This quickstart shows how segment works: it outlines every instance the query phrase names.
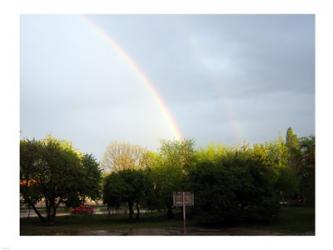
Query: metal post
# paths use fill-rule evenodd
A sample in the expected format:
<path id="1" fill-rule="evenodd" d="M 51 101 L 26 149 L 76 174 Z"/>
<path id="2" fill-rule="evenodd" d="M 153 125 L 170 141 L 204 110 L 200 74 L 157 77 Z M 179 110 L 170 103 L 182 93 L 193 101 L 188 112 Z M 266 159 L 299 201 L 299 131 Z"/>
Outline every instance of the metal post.
<path id="1" fill-rule="evenodd" d="M 182 192 L 182 196 L 183 210 L 183 222 L 184 232 L 184 236 L 186 233 L 186 213 L 185 198 L 185 194 L 186 193 Z"/>

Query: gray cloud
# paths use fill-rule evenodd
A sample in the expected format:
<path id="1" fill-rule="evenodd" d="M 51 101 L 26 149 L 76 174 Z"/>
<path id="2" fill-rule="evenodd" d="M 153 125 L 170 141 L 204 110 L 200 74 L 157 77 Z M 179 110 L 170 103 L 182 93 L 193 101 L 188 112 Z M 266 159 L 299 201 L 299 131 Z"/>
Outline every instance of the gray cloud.
<path id="1" fill-rule="evenodd" d="M 300 135 L 314 134 L 314 69 L 314 15 L 105 15 L 89 17 L 123 47 L 148 76 L 167 104 L 185 135 L 196 139 L 199 146 L 210 142 L 237 143 L 239 130 L 244 141 L 255 142 L 274 139 L 279 133 L 284 135 L 286 128 L 292 125 Z M 95 153 L 99 158 L 107 143 L 114 139 L 125 140 L 154 148 L 158 145 L 158 139 L 168 134 L 163 128 L 165 122 L 160 116 L 155 102 L 116 52 L 78 16 L 47 16 L 23 15 L 21 19 L 21 128 L 25 136 L 42 136 L 50 132 L 72 140 L 80 148 Z"/>

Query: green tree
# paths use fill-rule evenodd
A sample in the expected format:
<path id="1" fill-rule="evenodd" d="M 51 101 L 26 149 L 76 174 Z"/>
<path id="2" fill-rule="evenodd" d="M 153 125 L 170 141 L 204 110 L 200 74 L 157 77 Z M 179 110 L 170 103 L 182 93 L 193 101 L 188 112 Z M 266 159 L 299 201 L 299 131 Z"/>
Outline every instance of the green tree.
<path id="1" fill-rule="evenodd" d="M 276 189 L 280 196 L 280 199 L 285 202 L 294 198 L 295 196 L 299 191 L 299 189 L 300 181 L 296 171 L 295 170 L 288 167 L 284 168 L 279 169 L 279 175 L 276 184 Z"/>
<path id="2" fill-rule="evenodd" d="M 43 194 L 41 191 L 40 185 L 38 185 L 36 177 L 38 173 L 38 164 L 41 158 L 41 149 L 42 145 L 40 141 L 34 140 L 21 140 L 20 145 L 20 193 L 22 202 L 33 208 L 33 209 L 41 220 L 44 220 L 44 218 L 36 208 L 35 204 L 43 198 Z"/>
<path id="3" fill-rule="evenodd" d="M 277 194 L 279 194 L 281 201 L 286 201 L 293 198 L 297 193 L 299 189 L 299 179 L 297 173 L 297 169 L 293 167 L 289 167 L 290 159 L 290 152 L 285 142 L 281 137 L 277 140 L 269 143 L 259 144 L 254 145 L 253 150 L 255 158 L 263 162 L 263 163 L 274 171 L 274 177 L 275 187 Z"/>
<path id="4" fill-rule="evenodd" d="M 98 197 L 100 178 L 100 171 L 98 168 L 98 164 L 91 155 L 85 155 L 74 149 L 71 143 L 57 139 L 51 136 L 41 140 L 21 140 L 20 147 L 20 191 L 25 203 L 32 207 L 42 221 L 53 222 L 56 216 L 56 210 L 61 203 L 68 203 L 78 197 L 85 197 L 96 198 Z M 45 204 L 47 212 L 46 218 L 40 214 L 35 205 L 35 203 L 42 200 Z"/>
<path id="5" fill-rule="evenodd" d="M 126 184 L 121 176 L 118 172 L 111 172 L 111 173 L 106 176 L 105 176 L 104 180 L 103 189 L 103 200 L 104 204 L 107 204 L 108 208 L 118 208 L 121 206 L 122 202 L 122 196 L 125 191 L 126 185 Z"/>
<path id="6" fill-rule="evenodd" d="M 299 141 L 296 135 L 291 127 L 290 126 L 287 130 L 286 137 L 286 144 L 288 151 L 288 166 L 293 169 L 298 170 L 299 166 L 300 150 L 300 146 Z"/>
<path id="7" fill-rule="evenodd" d="M 243 148 L 231 150 L 217 161 L 210 157 L 206 159 L 201 159 L 189 170 L 189 179 L 195 195 L 195 211 L 200 222 L 206 224 L 221 224 L 245 221 L 271 221 L 277 216 L 279 205 L 274 188 L 275 173 L 265 162 L 257 157 L 252 149 L 248 147 L 241 147 Z"/>
<path id="8" fill-rule="evenodd" d="M 139 218 L 140 212 L 140 205 L 145 204 L 145 198 L 149 188 L 150 188 L 149 181 L 145 174 L 144 170 L 138 169 L 126 169 L 124 170 L 111 172 L 106 178 L 104 183 L 103 194 L 104 203 L 105 203 L 110 207 L 119 207 L 122 203 L 126 203 L 128 206 L 129 214 L 129 218 L 132 219 L 134 214 L 133 207 L 134 205 L 136 208 L 136 218 Z"/>
<path id="9" fill-rule="evenodd" d="M 219 161 L 227 154 L 231 151 L 231 148 L 229 148 L 223 145 L 219 144 L 209 144 L 208 146 L 195 151 L 195 159 L 198 161 L 207 161 L 211 162 L 216 163 Z"/>
<path id="10" fill-rule="evenodd" d="M 300 192 L 304 202 L 313 205 L 315 200 L 315 136 L 310 136 L 308 137 L 304 137 L 300 138 L 301 163 L 299 172 L 300 182 Z"/>
<path id="11" fill-rule="evenodd" d="M 194 152 L 194 142 L 191 140 L 184 140 L 182 141 L 162 141 L 162 145 L 160 150 L 159 157 L 157 158 L 153 167 L 151 170 L 151 175 L 153 180 L 153 184 L 155 188 L 154 191 L 158 200 L 156 203 L 168 209 L 167 210 L 167 216 L 171 218 L 173 215 L 172 207 L 173 203 L 172 197 L 172 193 L 176 191 L 184 190 L 188 188 L 187 181 L 187 174 L 188 170 L 193 163 L 195 155 Z"/>

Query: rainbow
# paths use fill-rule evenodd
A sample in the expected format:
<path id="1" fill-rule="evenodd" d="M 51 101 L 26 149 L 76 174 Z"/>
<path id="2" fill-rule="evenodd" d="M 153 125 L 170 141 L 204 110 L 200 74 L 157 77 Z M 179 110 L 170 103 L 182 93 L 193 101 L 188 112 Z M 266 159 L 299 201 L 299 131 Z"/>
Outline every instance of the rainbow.
<path id="1" fill-rule="evenodd" d="M 182 134 L 176 121 L 169 110 L 162 97 L 147 76 L 143 71 L 131 57 L 124 50 L 114 39 L 93 20 L 87 16 L 81 15 L 80 17 L 94 29 L 99 35 L 105 39 L 105 40 L 113 49 L 126 64 L 143 84 L 148 91 L 151 95 L 159 108 L 164 118 L 169 125 L 174 135 L 174 139 L 178 140 L 182 140 L 183 138 Z"/>

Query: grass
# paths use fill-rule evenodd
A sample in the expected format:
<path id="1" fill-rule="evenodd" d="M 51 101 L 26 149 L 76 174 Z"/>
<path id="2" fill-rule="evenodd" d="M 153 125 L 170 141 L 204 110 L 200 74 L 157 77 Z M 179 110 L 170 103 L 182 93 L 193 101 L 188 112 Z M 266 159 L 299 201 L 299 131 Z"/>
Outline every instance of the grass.
<path id="1" fill-rule="evenodd" d="M 258 228 L 268 229 L 290 235 L 314 235 L 315 229 L 315 209 L 312 207 L 283 207 L 280 214 L 279 219 L 275 222 L 269 225 L 261 225 L 255 226 Z"/>
<path id="2" fill-rule="evenodd" d="M 40 222 L 39 218 L 27 218 L 21 219 L 21 227 L 20 229 L 21 235 L 74 235 L 81 234 L 84 232 L 88 232 L 101 230 L 110 231 L 121 230 L 119 231 L 141 228 L 155 228 L 182 227 L 182 221 L 178 219 L 167 219 L 164 215 L 158 214 L 141 214 L 139 220 L 134 219 L 130 222 L 127 215 L 99 215 L 85 216 L 75 215 L 58 217 L 55 224 L 51 226 L 46 225 Z"/>
<path id="3" fill-rule="evenodd" d="M 21 219 L 20 230 L 21 235 L 129 235 L 179 235 L 183 234 L 183 224 L 180 216 L 175 219 L 167 219 L 165 215 L 156 213 L 154 214 L 142 214 L 140 220 L 129 221 L 127 215 L 104 215 L 82 216 L 66 216 L 58 217 L 55 224 L 51 226 L 46 225 L 41 223 L 38 218 L 27 218 Z M 274 223 L 267 225 L 240 225 L 229 227 L 223 227 L 219 229 L 212 229 L 199 227 L 194 220 L 187 222 L 188 234 L 195 235 L 314 235 L 315 228 L 315 221 L 314 208 L 308 207 L 286 207 L 281 209 L 281 213 L 279 219 Z"/>

